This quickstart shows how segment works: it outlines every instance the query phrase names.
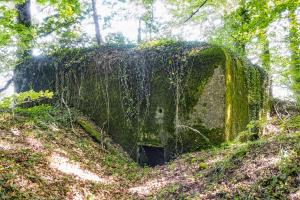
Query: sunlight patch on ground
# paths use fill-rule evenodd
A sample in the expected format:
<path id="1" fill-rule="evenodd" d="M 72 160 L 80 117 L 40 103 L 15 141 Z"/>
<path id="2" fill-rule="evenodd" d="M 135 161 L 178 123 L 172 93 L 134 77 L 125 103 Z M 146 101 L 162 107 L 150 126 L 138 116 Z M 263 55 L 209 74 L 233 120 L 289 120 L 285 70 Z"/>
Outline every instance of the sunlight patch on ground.
<path id="1" fill-rule="evenodd" d="M 295 193 L 291 194 L 289 197 L 290 200 L 299 200 L 300 198 L 300 189 Z M 300 178 L 300 177 L 299 176 L 299 178 Z"/>
<path id="2" fill-rule="evenodd" d="M 21 133 L 19 129 L 15 128 L 11 128 L 11 133 L 15 136 L 19 136 Z"/>
<path id="3" fill-rule="evenodd" d="M 55 169 L 67 174 L 74 175 L 80 179 L 85 180 L 101 183 L 106 184 L 110 184 L 114 181 L 110 178 L 102 178 L 86 169 L 81 169 L 80 165 L 81 164 L 70 161 L 68 158 L 63 157 L 56 153 L 53 153 L 49 160 L 51 169 L 52 168 Z"/>
<path id="4" fill-rule="evenodd" d="M 8 122 L 12 120 L 12 118 L 13 118 L 11 114 L 7 113 L 1 113 L 0 118 L 0 122 Z"/>
<path id="5" fill-rule="evenodd" d="M 34 183 L 26 178 L 22 176 L 20 176 L 14 179 L 15 185 L 19 187 L 21 191 L 24 191 L 38 186 L 36 185 L 38 184 Z"/>
<path id="6" fill-rule="evenodd" d="M 224 159 L 224 156 L 217 156 L 212 159 L 209 159 L 206 163 L 210 165 L 212 165 L 216 163 L 222 161 L 220 160 Z"/>
<path id="7" fill-rule="evenodd" d="M 25 140 L 26 144 L 30 146 L 30 148 L 36 151 L 41 151 L 43 148 L 43 144 L 41 143 L 42 142 L 36 139 L 31 137 L 27 137 Z"/>
<path id="8" fill-rule="evenodd" d="M 0 141 L 0 149 L 7 150 L 13 150 L 17 148 L 13 145 L 5 141 L 1 140 Z"/>
<path id="9" fill-rule="evenodd" d="M 37 172 L 37 173 L 41 179 L 43 179 L 45 181 L 51 183 L 49 182 L 53 182 L 54 178 L 53 176 L 46 174 L 45 174 L 42 172 Z"/>
<path id="10" fill-rule="evenodd" d="M 217 199 L 218 195 L 219 194 L 226 193 L 230 193 L 231 191 L 230 185 L 226 184 L 228 183 L 222 182 L 221 184 L 215 185 L 211 190 L 210 189 L 211 193 L 207 192 L 209 193 L 203 195 L 203 199 Z M 209 197 L 211 198 L 208 198 Z"/>
<path id="11" fill-rule="evenodd" d="M 243 163 L 243 165 L 240 169 L 239 172 L 245 174 L 247 178 L 245 180 L 241 181 L 233 186 L 233 188 L 237 188 L 239 187 L 246 188 L 254 184 L 262 177 L 280 161 L 280 156 L 276 155 L 265 156 L 267 157 L 262 156 L 258 157 L 257 158 L 253 160 L 249 160 L 248 162 Z"/>
<path id="12" fill-rule="evenodd" d="M 265 125 L 263 129 L 263 135 L 270 135 L 279 134 L 281 130 L 276 126 L 270 123 L 269 123 Z"/>
<path id="13" fill-rule="evenodd" d="M 249 162 L 243 163 L 245 164 L 241 167 L 241 171 L 245 173 L 249 176 L 250 179 L 254 181 L 258 179 L 260 175 L 259 174 L 258 172 L 262 171 L 271 167 L 272 166 L 273 166 L 280 161 L 280 157 L 277 155 L 269 156 L 265 157 L 261 156 Z"/>
<path id="14" fill-rule="evenodd" d="M 149 181 L 142 186 L 133 187 L 129 189 L 129 192 L 133 194 L 138 194 L 140 196 L 145 196 L 151 194 L 153 191 L 158 190 L 170 184 L 175 183 L 175 180 L 167 180 L 164 178 L 160 178 L 162 179 L 156 179 Z"/>
<path id="15" fill-rule="evenodd" d="M 81 200 L 90 199 L 92 196 L 92 194 L 84 188 L 81 188 L 81 191 L 79 190 L 75 187 L 74 187 L 70 189 L 72 190 L 67 194 L 66 200 Z"/>
<path id="16" fill-rule="evenodd" d="M 58 132 L 60 129 L 54 124 L 50 125 L 49 124 L 49 129 L 54 132 Z"/>

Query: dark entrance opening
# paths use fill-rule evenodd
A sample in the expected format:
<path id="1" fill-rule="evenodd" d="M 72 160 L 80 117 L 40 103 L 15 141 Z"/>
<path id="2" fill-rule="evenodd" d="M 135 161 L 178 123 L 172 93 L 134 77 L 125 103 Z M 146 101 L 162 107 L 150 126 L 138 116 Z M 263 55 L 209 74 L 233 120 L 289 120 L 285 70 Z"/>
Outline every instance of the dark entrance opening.
<path id="1" fill-rule="evenodd" d="M 159 165 L 163 165 L 165 162 L 165 149 L 162 147 L 144 146 L 139 146 L 138 159 L 139 164 L 143 165 L 147 165 L 153 167 Z"/>

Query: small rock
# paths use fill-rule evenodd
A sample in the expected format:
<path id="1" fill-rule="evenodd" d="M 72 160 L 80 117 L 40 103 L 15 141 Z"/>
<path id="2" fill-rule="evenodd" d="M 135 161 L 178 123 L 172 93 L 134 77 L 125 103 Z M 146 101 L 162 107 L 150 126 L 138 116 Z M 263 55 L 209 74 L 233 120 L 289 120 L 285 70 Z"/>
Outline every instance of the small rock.
<path id="1" fill-rule="evenodd" d="M 17 128 L 13 128 L 12 127 L 11 132 L 14 136 L 19 136 L 21 134 L 20 130 L 17 129 Z"/>

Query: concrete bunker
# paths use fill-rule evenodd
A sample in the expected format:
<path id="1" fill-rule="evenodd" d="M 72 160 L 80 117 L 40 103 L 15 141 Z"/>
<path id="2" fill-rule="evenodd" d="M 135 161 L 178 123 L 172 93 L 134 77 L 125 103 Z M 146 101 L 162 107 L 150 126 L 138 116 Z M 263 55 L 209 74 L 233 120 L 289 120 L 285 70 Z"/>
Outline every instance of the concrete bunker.
<path id="1" fill-rule="evenodd" d="M 263 116 L 266 105 L 266 75 L 262 69 L 238 58 L 224 48 L 200 43 L 172 42 L 173 43 L 142 47 L 103 47 L 99 49 L 72 49 L 57 53 L 50 56 L 36 57 L 26 60 L 17 66 L 15 72 L 15 85 L 18 92 L 30 89 L 39 90 L 49 89 L 56 92 L 59 97 L 64 99 L 69 105 L 73 106 L 92 118 L 98 125 L 105 128 L 115 142 L 119 143 L 133 158 L 145 163 L 143 156 L 147 157 L 149 165 L 162 163 L 162 153 L 164 162 L 183 152 L 199 150 L 231 140 L 241 131 L 243 131 L 251 120 L 257 120 Z"/>

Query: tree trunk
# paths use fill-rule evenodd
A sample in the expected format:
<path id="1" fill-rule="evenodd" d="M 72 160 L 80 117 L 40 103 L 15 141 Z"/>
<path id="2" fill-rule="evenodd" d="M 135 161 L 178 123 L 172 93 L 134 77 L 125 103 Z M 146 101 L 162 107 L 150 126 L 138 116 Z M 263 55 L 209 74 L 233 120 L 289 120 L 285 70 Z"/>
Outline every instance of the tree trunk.
<path id="1" fill-rule="evenodd" d="M 263 45 L 263 51 L 261 57 L 262 62 L 262 66 L 266 71 L 268 74 L 268 84 L 269 92 L 269 96 L 271 99 L 273 95 L 272 92 L 272 78 L 271 63 L 271 59 L 269 43 L 266 33 L 266 30 L 264 30 L 262 34 L 260 36 L 261 41 Z"/>
<path id="2" fill-rule="evenodd" d="M 243 41 L 239 41 L 238 44 L 238 48 L 240 52 L 240 54 L 242 57 L 246 57 L 247 56 L 246 53 L 246 43 Z"/>
<path id="3" fill-rule="evenodd" d="M 153 1 L 152 0 L 151 7 L 151 15 L 150 30 L 150 42 L 152 39 L 152 31 L 153 27 L 154 15 L 153 5 Z"/>
<path id="4" fill-rule="evenodd" d="M 31 21 L 30 4 L 31 6 L 30 0 L 26 0 L 24 3 L 16 5 L 16 9 L 18 14 L 17 18 L 17 22 L 22 25 L 26 28 L 30 29 L 31 25 Z M 18 57 L 23 57 L 23 58 L 31 55 L 32 53 L 30 47 L 32 40 L 32 35 L 23 35 L 19 37 L 19 44 L 18 53 L 17 51 Z"/>
<path id="5" fill-rule="evenodd" d="M 242 36 L 240 40 L 238 42 L 238 48 L 240 52 L 241 56 L 245 57 L 247 56 L 246 53 L 246 42 L 244 38 L 245 30 L 242 30 L 241 32 Z M 246 12 L 242 12 L 241 14 L 242 22 L 241 20 L 242 28 L 246 22 Z M 246 2 L 247 1 L 243 0 L 240 2 L 240 6 L 242 10 L 246 11 Z"/>
<path id="6" fill-rule="evenodd" d="M 96 0 L 92 0 L 93 17 L 93 18 L 95 26 L 96 39 L 97 41 L 98 46 L 101 46 L 103 42 L 100 32 L 100 29 L 98 17 L 96 6 Z"/>
<path id="7" fill-rule="evenodd" d="M 290 45 L 289 46 L 291 53 L 291 70 L 292 86 L 292 90 L 293 90 L 299 104 L 300 106 L 300 52 L 299 48 L 300 44 L 299 33 L 300 26 L 298 22 L 297 21 L 297 17 L 295 13 L 296 9 L 296 7 L 289 9 L 289 13 L 288 15 L 290 23 L 289 28 L 290 33 L 289 34 Z"/>
<path id="8" fill-rule="evenodd" d="M 268 37 L 267 39 L 266 29 L 264 29 L 262 33 L 259 36 L 260 41 L 263 47 L 263 51 L 261 55 L 260 56 L 262 62 L 262 66 L 268 74 L 267 83 L 266 81 L 267 86 L 265 92 L 265 93 L 264 109 L 263 109 L 266 114 L 266 115 L 262 114 L 264 115 L 262 116 L 267 116 L 267 120 L 270 116 L 270 109 L 271 101 L 273 97 L 272 88 L 272 83 L 273 83 L 272 79 L 271 60 L 270 47 Z"/>
<path id="9" fill-rule="evenodd" d="M 141 43 L 141 36 L 142 38 L 141 33 L 141 19 L 140 17 L 139 21 L 138 34 L 137 43 Z"/>
<path id="10" fill-rule="evenodd" d="M 271 71 L 271 59 L 270 55 L 269 42 L 266 34 L 266 30 L 264 30 L 263 33 L 260 34 L 260 40 L 263 46 L 263 51 L 261 55 L 262 65 L 262 66 L 267 72 L 268 73 L 272 72 Z"/>

